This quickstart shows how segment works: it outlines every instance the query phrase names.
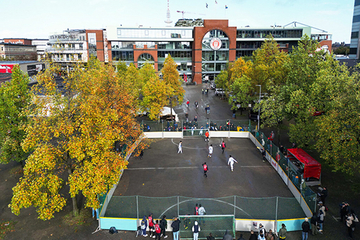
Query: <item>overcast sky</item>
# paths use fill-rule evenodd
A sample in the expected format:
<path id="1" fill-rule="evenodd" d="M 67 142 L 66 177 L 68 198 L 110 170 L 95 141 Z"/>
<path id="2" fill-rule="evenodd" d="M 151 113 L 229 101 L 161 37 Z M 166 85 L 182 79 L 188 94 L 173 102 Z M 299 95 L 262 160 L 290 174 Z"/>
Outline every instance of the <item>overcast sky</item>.
<path id="1" fill-rule="evenodd" d="M 167 0 L 59 0 L 0 0 L 2 25 L 0 27 L 0 38 L 48 38 L 53 32 L 61 32 L 67 28 L 74 29 L 81 28 L 96 29 L 119 25 L 131 27 L 141 25 L 155 27 L 165 27 L 167 7 Z M 269 27 L 274 24 L 283 26 L 294 21 L 306 24 L 329 32 L 333 34 L 332 38 L 333 42 L 343 42 L 350 43 L 350 37 L 354 5 L 354 0 L 215 0 L 170 0 L 170 19 L 175 23 L 177 19 L 182 18 L 182 14 L 176 11 L 184 11 L 184 18 L 223 19 L 229 19 L 229 25 L 239 27 L 248 25 L 252 27 Z"/>

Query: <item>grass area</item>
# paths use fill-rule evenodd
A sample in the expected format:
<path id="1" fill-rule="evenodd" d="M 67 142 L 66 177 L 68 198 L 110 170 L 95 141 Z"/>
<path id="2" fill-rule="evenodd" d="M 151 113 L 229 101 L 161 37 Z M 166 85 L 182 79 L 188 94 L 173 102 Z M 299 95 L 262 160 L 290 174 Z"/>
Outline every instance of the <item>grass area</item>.
<path id="1" fill-rule="evenodd" d="M 83 225 L 88 226 L 91 224 L 92 220 L 92 218 L 91 213 L 89 209 L 81 209 L 78 215 L 77 216 L 73 216 L 73 213 L 71 212 L 64 216 L 63 219 L 64 224 L 71 226 L 79 226 Z"/>
<path id="2" fill-rule="evenodd" d="M 17 222 L 11 221 L 4 221 L 0 222 L 0 239 L 3 239 L 7 233 L 14 231 L 15 231 L 15 227 L 14 227 L 16 223 Z"/>

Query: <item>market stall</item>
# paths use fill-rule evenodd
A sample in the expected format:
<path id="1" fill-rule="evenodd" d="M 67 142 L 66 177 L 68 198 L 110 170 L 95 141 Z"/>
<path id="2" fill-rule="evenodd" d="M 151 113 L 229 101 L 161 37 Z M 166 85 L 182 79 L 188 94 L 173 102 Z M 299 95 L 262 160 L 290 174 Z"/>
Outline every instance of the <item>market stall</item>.
<path id="1" fill-rule="evenodd" d="M 289 160 L 289 164 L 291 164 L 293 169 L 294 169 L 298 170 L 296 171 L 302 174 L 302 178 L 309 184 L 312 185 L 316 185 L 320 184 L 321 176 L 321 164 L 318 162 L 302 149 L 300 148 L 290 148 L 292 149 L 287 149 L 287 157 Z"/>

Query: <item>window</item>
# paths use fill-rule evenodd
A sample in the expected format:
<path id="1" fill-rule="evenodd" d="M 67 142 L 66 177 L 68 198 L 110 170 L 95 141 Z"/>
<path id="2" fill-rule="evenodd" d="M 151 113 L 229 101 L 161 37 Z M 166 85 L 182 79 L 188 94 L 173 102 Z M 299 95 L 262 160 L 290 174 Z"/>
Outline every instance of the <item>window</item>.
<path id="1" fill-rule="evenodd" d="M 359 32 L 352 32 L 351 35 L 351 39 L 358 39 L 359 37 Z"/>
<path id="2" fill-rule="evenodd" d="M 117 35 L 121 35 L 121 29 L 117 29 Z"/>

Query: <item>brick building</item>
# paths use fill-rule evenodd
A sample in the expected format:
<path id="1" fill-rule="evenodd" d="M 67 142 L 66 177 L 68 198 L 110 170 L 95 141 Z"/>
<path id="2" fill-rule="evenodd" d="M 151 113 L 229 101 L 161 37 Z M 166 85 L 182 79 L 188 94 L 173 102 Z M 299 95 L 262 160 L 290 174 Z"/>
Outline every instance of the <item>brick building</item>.
<path id="1" fill-rule="evenodd" d="M 311 27 L 285 27 L 256 28 L 228 26 L 228 20 L 208 20 L 196 19 L 192 25 L 190 20 L 181 20 L 173 27 L 158 28 L 141 26 L 132 28 L 126 27 L 107 27 L 107 34 L 109 58 L 112 62 L 123 61 L 127 64 L 134 63 L 137 67 L 141 67 L 146 61 L 154 64 L 155 70 L 159 71 L 162 67 L 165 59 L 169 53 L 177 64 L 179 73 L 183 78 L 200 83 L 205 79 L 213 80 L 221 71 L 225 69 L 228 62 L 232 62 L 241 57 L 251 56 L 255 50 L 261 47 L 267 36 L 272 35 L 279 45 L 281 51 L 291 52 L 293 46 L 297 46 L 299 40 L 306 34 L 314 40 L 317 40 L 323 48 L 331 51 L 331 34 L 325 32 L 317 33 L 312 33 Z"/>

